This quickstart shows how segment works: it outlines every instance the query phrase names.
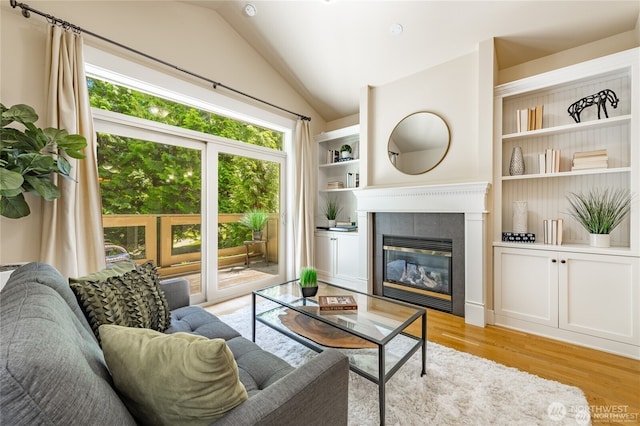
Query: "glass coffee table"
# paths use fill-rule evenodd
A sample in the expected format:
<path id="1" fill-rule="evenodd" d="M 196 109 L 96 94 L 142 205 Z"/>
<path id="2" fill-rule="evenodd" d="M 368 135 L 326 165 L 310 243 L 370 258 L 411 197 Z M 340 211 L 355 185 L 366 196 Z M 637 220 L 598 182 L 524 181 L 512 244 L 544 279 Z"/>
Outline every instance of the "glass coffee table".
<path id="1" fill-rule="evenodd" d="M 385 384 L 414 353 L 421 349 L 422 375 L 426 375 L 426 310 L 387 298 L 366 294 L 319 281 L 319 288 L 316 296 L 303 298 L 297 279 L 252 292 L 252 338 L 255 343 L 257 321 L 270 327 L 315 351 L 320 352 L 329 347 L 337 348 L 348 355 L 351 370 L 378 385 L 379 393 L 380 425 L 384 424 L 385 414 Z M 333 311 L 320 311 L 319 296 L 351 296 L 357 301 L 357 310 Z M 421 323 L 421 336 L 417 337 L 407 333 L 407 327 L 419 318 Z M 273 303 L 256 303 L 258 296 Z"/>

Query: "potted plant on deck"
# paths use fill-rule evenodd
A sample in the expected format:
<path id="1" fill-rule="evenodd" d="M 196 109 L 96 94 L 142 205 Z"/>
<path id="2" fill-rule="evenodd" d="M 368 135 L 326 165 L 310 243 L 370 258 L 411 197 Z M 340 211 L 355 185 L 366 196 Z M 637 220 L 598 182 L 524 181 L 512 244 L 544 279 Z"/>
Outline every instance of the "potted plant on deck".
<path id="1" fill-rule="evenodd" d="M 62 153 L 72 158 L 81 159 L 85 157 L 80 151 L 87 146 L 86 139 L 82 135 L 70 134 L 65 130 L 52 128 L 40 129 L 34 123 L 38 120 L 38 116 L 32 107 L 20 104 L 7 108 L 0 103 L 2 128 L 0 132 L 0 215 L 15 219 L 25 217 L 31 213 L 23 193 L 28 192 L 39 196 L 48 201 L 54 200 L 60 196 L 59 189 L 50 179 L 51 174 L 56 173 L 70 180 L 71 165 Z M 14 122 L 22 125 L 24 129 L 9 127 Z"/>
<path id="2" fill-rule="evenodd" d="M 326 201 L 325 208 L 324 206 L 323 212 L 328 221 L 328 227 L 335 227 L 338 214 L 339 214 L 342 209 L 337 200 L 332 198 L 328 197 Z"/>
<path id="3" fill-rule="evenodd" d="M 299 284 L 304 298 L 311 297 L 316 295 L 318 290 L 317 275 L 317 270 L 312 267 L 302 267 L 300 273 Z"/>
<path id="4" fill-rule="evenodd" d="M 243 225 L 251 229 L 252 233 L 252 239 L 255 241 L 262 241 L 262 232 L 268 221 L 269 217 L 267 213 L 262 210 L 258 209 L 252 209 L 244 214 L 239 222 Z"/>
<path id="5" fill-rule="evenodd" d="M 590 245 L 596 247 L 610 247 L 610 234 L 625 218 L 630 212 L 632 197 L 631 192 L 627 189 L 622 188 L 614 189 L 607 188 L 605 189 L 592 189 L 586 193 L 570 193 L 567 197 L 571 207 L 570 215 L 590 233 Z"/>

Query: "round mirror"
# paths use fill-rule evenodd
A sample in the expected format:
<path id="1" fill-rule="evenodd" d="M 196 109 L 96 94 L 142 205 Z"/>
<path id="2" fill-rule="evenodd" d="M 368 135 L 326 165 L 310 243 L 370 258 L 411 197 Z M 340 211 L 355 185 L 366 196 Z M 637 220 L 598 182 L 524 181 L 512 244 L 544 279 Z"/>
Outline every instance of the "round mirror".
<path id="1" fill-rule="evenodd" d="M 450 137 L 449 129 L 445 121 L 438 115 L 428 112 L 417 112 L 406 117 L 397 124 L 391 134 L 388 144 L 388 156 L 395 168 L 404 173 L 413 175 L 424 173 L 434 168 L 442 161 L 449 149 Z"/>

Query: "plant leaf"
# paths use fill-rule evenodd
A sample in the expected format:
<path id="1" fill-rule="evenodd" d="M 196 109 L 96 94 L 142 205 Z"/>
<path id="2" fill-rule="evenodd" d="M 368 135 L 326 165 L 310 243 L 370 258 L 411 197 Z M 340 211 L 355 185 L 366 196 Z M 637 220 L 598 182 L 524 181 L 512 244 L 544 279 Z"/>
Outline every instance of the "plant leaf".
<path id="1" fill-rule="evenodd" d="M 38 120 L 38 116 L 34 109 L 27 105 L 22 104 L 18 104 L 6 109 L 2 104 L 2 125 L 3 127 L 12 122 L 18 122 L 22 124 L 30 123 L 34 123 Z"/>
<path id="2" fill-rule="evenodd" d="M 24 179 L 21 174 L 4 168 L 0 168 L 0 190 L 5 191 L 18 189 L 23 185 Z"/>
<path id="3" fill-rule="evenodd" d="M 28 205 L 22 193 L 14 197 L 5 197 L 3 196 L 0 200 L 0 215 L 9 218 L 16 219 L 24 217 L 30 215 L 30 210 Z"/>
<path id="4" fill-rule="evenodd" d="M 86 158 L 84 154 L 79 151 L 83 150 L 87 145 L 87 141 L 83 136 L 75 134 L 71 134 L 73 135 L 68 135 L 61 139 L 57 140 L 57 144 L 58 148 L 66 153 L 70 157 L 77 159 L 81 159 Z"/>
<path id="5" fill-rule="evenodd" d="M 38 177 L 27 175 L 25 179 L 37 193 L 41 195 L 46 201 L 51 201 L 59 197 L 60 195 L 58 188 L 54 184 L 48 177 Z"/>

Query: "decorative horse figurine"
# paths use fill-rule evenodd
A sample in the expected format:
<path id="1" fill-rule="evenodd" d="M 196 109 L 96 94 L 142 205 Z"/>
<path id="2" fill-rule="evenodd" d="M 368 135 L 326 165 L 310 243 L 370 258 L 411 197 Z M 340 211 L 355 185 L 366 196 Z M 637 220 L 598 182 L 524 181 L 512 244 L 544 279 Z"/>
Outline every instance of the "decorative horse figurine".
<path id="1" fill-rule="evenodd" d="M 606 89 L 594 94 L 583 98 L 572 104 L 567 110 L 570 116 L 574 119 L 576 123 L 580 123 L 580 114 L 584 108 L 594 105 L 597 105 L 598 109 L 598 119 L 601 119 L 600 110 L 603 109 L 606 119 L 608 115 L 606 107 L 606 103 L 608 100 L 614 109 L 616 108 L 619 100 L 614 92 L 610 89 Z"/>

